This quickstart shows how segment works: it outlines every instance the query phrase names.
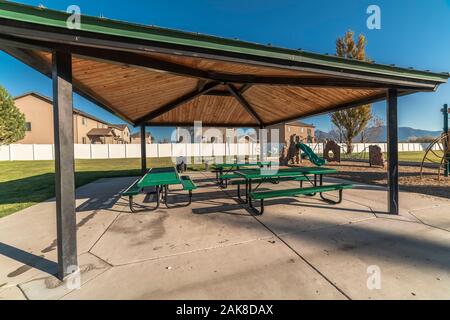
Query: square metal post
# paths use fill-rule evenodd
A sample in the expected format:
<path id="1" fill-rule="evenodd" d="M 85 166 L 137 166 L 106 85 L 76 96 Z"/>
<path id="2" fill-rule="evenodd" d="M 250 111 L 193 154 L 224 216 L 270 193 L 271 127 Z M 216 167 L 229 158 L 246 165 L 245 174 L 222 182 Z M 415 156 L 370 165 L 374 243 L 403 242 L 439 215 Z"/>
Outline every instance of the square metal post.
<path id="1" fill-rule="evenodd" d="M 398 175 L 399 170 L 398 165 L 398 123 L 397 119 L 398 99 L 398 93 L 396 89 L 389 89 L 387 95 L 387 105 L 386 109 L 387 113 L 387 135 L 388 157 L 388 213 L 398 215 L 399 213 L 399 198 Z"/>
<path id="2" fill-rule="evenodd" d="M 147 172 L 147 164 L 146 145 L 146 127 L 144 124 L 140 126 L 141 147 L 141 173 L 143 177 Z"/>
<path id="3" fill-rule="evenodd" d="M 55 157 L 55 190 L 56 194 L 57 234 L 58 270 L 58 277 L 62 280 L 67 276 L 76 271 L 78 267 L 77 256 L 76 219 L 75 196 L 74 157 L 73 109 L 72 74 L 72 61 L 71 54 L 67 52 L 54 51 L 53 54 L 52 73 L 53 85 L 53 105 L 54 127 Z"/>
<path id="4" fill-rule="evenodd" d="M 442 110 L 444 118 L 443 133 L 445 134 L 449 133 L 449 113 L 448 104 L 445 104 Z M 450 173 L 450 162 L 448 161 L 444 161 L 444 175 L 445 177 L 449 177 Z M 446 159 L 450 159 L 450 151 L 448 151 L 449 147 L 448 145 L 450 141 L 447 141 L 445 145 L 446 149 L 444 149 L 444 157 L 446 157 Z"/>
<path id="5" fill-rule="evenodd" d="M 260 152 L 259 157 L 259 161 L 261 162 L 265 162 L 267 157 L 267 130 L 264 126 L 260 126 L 259 135 Z"/>

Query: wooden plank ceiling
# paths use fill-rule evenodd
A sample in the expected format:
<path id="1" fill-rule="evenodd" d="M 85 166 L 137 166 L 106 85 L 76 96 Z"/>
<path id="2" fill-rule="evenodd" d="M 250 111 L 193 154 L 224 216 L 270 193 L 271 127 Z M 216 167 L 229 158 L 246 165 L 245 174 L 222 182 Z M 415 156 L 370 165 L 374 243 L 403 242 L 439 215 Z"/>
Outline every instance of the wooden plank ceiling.
<path id="1" fill-rule="evenodd" d="M 189 76 L 173 74 L 168 72 L 145 68 L 74 56 L 73 61 L 73 80 L 75 85 L 115 112 L 134 124 L 142 117 L 200 88 L 205 84 L 204 80 Z M 299 117 L 325 112 L 337 106 L 366 98 L 379 96 L 384 90 L 378 89 L 355 89 L 288 86 L 260 85 L 251 85 L 242 95 L 265 124 L 274 123 L 288 118 Z M 248 112 L 236 98 L 231 95 L 226 96 L 227 85 L 219 85 L 213 89 L 224 94 L 202 95 L 148 121 L 148 125 L 192 125 L 194 121 L 202 121 L 205 125 L 259 126 L 258 120 Z M 238 75 L 277 77 L 281 76 L 317 78 L 326 77 L 321 74 L 267 67 L 181 56 L 150 53 L 146 57 L 177 64 L 205 71 Z M 35 51 L 36 55 L 51 65 L 51 53 Z M 237 83 L 233 84 L 239 91 L 243 86 Z"/>

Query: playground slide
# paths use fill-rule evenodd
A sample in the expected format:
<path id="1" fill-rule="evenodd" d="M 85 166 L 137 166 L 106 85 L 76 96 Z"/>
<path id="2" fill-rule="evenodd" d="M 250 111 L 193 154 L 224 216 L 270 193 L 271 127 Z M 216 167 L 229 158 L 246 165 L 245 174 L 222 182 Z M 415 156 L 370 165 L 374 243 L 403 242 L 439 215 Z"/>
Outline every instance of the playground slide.
<path id="1" fill-rule="evenodd" d="M 307 154 L 306 155 L 313 164 L 317 166 L 321 166 L 325 165 L 326 161 L 315 154 L 313 150 L 308 146 L 302 143 L 298 143 L 300 144 L 297 144 L 297 148 L 301 149 L 303 153 Z"/>

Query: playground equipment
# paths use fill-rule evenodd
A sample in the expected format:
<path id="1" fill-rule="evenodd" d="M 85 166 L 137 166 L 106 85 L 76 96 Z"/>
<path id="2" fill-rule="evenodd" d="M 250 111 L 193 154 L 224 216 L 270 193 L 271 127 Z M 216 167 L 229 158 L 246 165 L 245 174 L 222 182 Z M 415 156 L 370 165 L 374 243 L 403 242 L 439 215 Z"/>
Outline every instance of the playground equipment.
<path id="1" fill-rule="evenodd" d="M 379 145 L 372 145 L 370 146 L 369 147 L 369 164 L 372 168 L 372 166 L 385 167 L 385 161 L 383 153 Z"/>
<path id="2" fill-rule="evenodd" d="M 444 118 L 444 122 L 443 133 L 429 145 L 425 153 L 421 166 L 421 179 L 423 176 L 423 170 L 426 159 L 427 160 L 433 163 L 437 163 L 439 165 L 438 170 L 438 180 L 441 181 L 441 175 L 442 171 L 445 177 L 449 177 L 450 169 L 450 143 L 449 120 L 448 122 L 449 115 L 449 111 L 448 106 L 446 103 L 441 111 L 442 111 Z M 435 156 L 435 158 L 430 158 L 431 154 Z M 442 153 L 436 153 L 437 149 Z"/>
<path id="3" fill-rule="evenodd" d="M 305 144 L 301 143 L 297 144 L 296 147 L 300 149 L 313 164 L 320 167 L 321 166 L 325 165 L 326 161 L 318 156 L 314 152 L 310 147 Z"/>
<path id="4" fill-rule="evenodd" d="M 341 162 L 341 146 L 338 145 L 335 141 L 331 140 L 326 142 L 326 146 L 325 144 L 323 155 L 324 155 L 324 159 L 329 162 Z"/>

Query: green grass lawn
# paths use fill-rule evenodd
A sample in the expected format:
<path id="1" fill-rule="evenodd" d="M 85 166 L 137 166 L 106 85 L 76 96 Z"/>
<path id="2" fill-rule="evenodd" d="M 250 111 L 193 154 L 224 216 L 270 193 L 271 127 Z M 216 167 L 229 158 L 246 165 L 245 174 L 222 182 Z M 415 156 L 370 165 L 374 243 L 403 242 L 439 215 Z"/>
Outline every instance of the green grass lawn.
<path id="1" fill-rule="evenodd" d="M 0 164 L 0 218 L 48 199 L 55 196 L 54 185 L 55 187 L 54 166 L 54 161 L 2 161 Z M 112 177 L 135 176 L 140 175 L 140 159 L 110 159 L 106 160 L 76 160 L 75 164 L 76 170 L 75 178 L 77 187 L 87 184 L 101 178 Z M 148 167 L 172 166 L 172 162 L 170 158 L 151 158 L 147 160 Z M 202 165 L 192 165 L 189 169 L 194 170 L 202 169 Z"/>
<path id="2" fill-rule="evenodd" d="M 0 163 L 0 218 L 25 208 L 48 199 L 54 197 L 54 161 L 4 161 Z M 107 160 L 76 160 L 76 188 L 101 178 L 111 177 L 138 176 L 140 173 L 140 159 L 111 159 Z M 406 161 L 421 162 L 424 154 L 423 152 L 404 152 L 399 154 L 400 161 Z M 169 166 L 173 165 L 170 158 L 150 158 L 147 163 L 149 167 Z M 205 167 L 202 165 L 193 165 L 188 168 L 191 170 L 199 170 Z"/>
<path id="3" fill-rule="evenodd" d="M 422 162 L 422 160 L 425 154 L 425 152 L 420 151 L 418 152 L 403 152 L 399 153 L 399 161 L 416 162 Z M 431 153 L 429 153 L 429 159 L 432 159 L 434 163 L 435 162 L 440 162 L 441 158 L 439 158 Z M 443 154 L 442 151 L 435 151 L 436 155 L 442 156 L 441 155 Z M 426 160 L 426 162 L 430 162 L 432 161 Z"/>

